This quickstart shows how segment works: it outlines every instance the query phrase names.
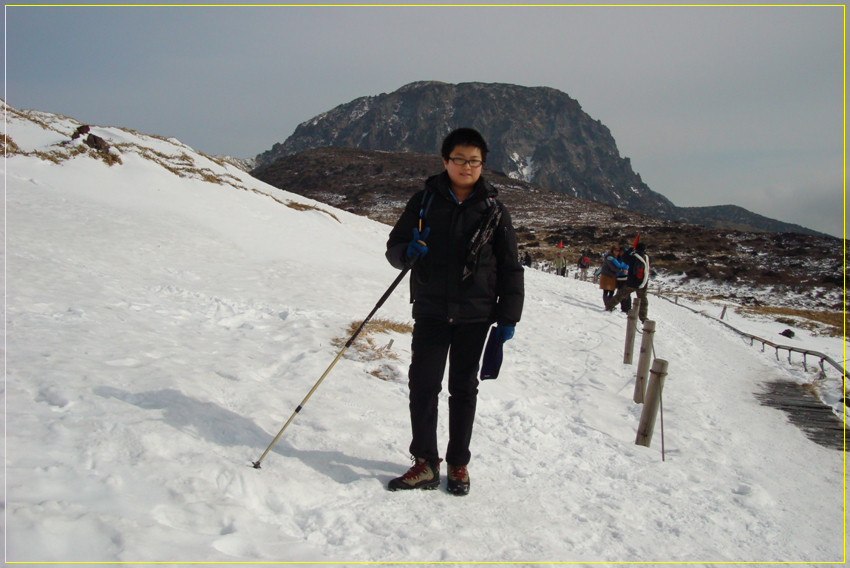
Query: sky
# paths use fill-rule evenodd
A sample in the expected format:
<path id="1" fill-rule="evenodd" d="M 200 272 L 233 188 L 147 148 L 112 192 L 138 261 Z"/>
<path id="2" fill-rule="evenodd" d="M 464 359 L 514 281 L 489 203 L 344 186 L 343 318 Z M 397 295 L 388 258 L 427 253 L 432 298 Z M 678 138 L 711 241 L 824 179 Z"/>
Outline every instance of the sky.
<path id="1" fill-rule="evenodd" d="M 756 396 L 772 381 L 810 386 L 843 417 L 843 378 L 830 364 L 821 380 L 817 359 L 760 349 L 717 321 L 723 306 L 732 306 L 723 321 L 745 332 L 826 354 L 843 364 L 844 338 L 815 335 L 788 320 L 737 312 L 731 300 L 678 301 L 649 294 L 649 317 L 656 324 L 651 354 L 669 365 L 649 446 L 634 443 L 649 404 L 634 403 L 638 355 L 648 335 L 638 336 L 631 364 L 624 364 L 625 313 L 604 311 L 598 285 L 533 269 L 524 270 L 526 299 L 514 338 L 506 343 L 499 378 L 480 383 L 469 465 L 471 492 L 461 498 L 437 491 L 388 492 L 386 483 L 409 468 L 408 371 L 412 336 L 402 328 L 366 331 L 334 362 L 354 322 L 361 322 L 399 273 L 384 259 L 388 226 L 284 192 L 168 141 L 97 126 L 92 132 L 121 145 L 121 165 L 110 166 L 88 153 L 56 164 L 43 158 L 77 128 L 70 120 L 54 121 L 54 131 L 13 116 L 9 128 L 13 140 L 27 153 L 8 158 L 8 254 L 4 497 L 5 561 L 64 566 L 126 565 L 140 568 L 286 562 L 350 568 L 358 562 L 389 568 L 414 563 L 466 568 L 473 562 L 508 562 L 543 568 L 565 561 L 578 568 L 601 562 L 656 568 L 689 561 L 694 568 L 743 567 L 747 561 L 791 568 L 845 566 L 845 453 L 815 444 L 778 409 L 760 405 Z M 411 323 L 407 281 L 402 281 L 372 319 Z M 438 438 L 441 454 L 447 445 L 447 389 L 440 394 Z M 652 292 L 680 280 L 655 274 Z M 298 405 L 304 406 L 273 446 L 271 442 Z M 58 152 L 71 154 L 80 139 Z M 791 325 L 794 338 L 777 335 Z"/>
<path id="2" fill-rule="evenodd" d="M 621 153 L 649 187 L 681 206 L 738 205 L 763 215 L 842 237 L 844 228 L 844 7 L 647 7 L 641 6 L 481 7 L 6 7 L 6 96 L 10 106 L 61 113 L 86 123 L 119 126 L 176 138 L 205 153 L 252 157 L 289 137 L 300 123 L 355 98 L 391 92 L 413 81 L 430 80 L 457 83 L 473 81 L 551 87 L 571 95 L 590 116 L 609 127 Z"/>

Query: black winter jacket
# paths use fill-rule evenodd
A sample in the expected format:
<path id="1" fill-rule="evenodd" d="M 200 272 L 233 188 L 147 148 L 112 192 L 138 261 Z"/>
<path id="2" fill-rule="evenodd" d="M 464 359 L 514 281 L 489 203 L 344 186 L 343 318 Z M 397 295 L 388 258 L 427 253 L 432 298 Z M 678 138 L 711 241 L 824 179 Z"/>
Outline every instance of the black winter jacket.
<path id="1" fill-rule="evenodd" d="M 626 264 L 629 266 L 627 282 L 627 286 L 637 289 L 644 288 L 648 285 L 649 260 L 649 256 L 645 254 L 642 255 L 633 250 L 625 259 Z"/>
<path id="2" fill-rule="evenodd" d="M 424 185 L 433 192 L 433 197 L 422 227 L 431 227 L 427 240 L 428 253 L 415 264 L 411 272 L 411 298 L 414 318 L 435 318 L 454 323 L 496 322 L 513 326 L 520 320 L 524 298 L 523 269 L 518 260 L 517 239 L 507 208 L 495 201 L 497 190 L 480 177 L 473 193 L 462 204 L 458 204 L 451 192 L 447 172 L 428 178 Z M 417 228 L 426 189 L 413 195 L 389 236 L 386 257 L 395 268 L 402 269 L 406 266 L 406 250 L 413 237 L 413 229 Z M 481 248 L 475 273 L 463 282 L 462 275 L 468 252 L 470 240 L 491 206 L 502 207 L 502 217 L 492 239 Z M 494 198 L 492 206 L 488 197 Z"/>

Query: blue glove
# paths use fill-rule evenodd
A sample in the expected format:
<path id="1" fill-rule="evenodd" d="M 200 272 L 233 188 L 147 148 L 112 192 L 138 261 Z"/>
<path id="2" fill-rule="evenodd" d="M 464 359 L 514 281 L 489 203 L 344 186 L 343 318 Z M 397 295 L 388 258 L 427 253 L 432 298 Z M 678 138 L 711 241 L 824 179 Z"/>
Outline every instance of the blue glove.
<path id="1" fill-rule="evenodd" d="M 426 227 L 421 236 L 417 227 L 413 229 L 414 236 L 413 240 L 409 243 L 406 253 L 408 260 L 417 257 L 422 258 L 427 254 L 428 250 L 427 245 L 424 244 L 424 239 L 426 239 L 430 232 L 430 227 Z"/>
<path id="2" fill-rule="evenodd" d="M 514 337 L 515 327 L 499 324 L 496 329 L 497 334 L 502 343 L 504 343 Z"/>

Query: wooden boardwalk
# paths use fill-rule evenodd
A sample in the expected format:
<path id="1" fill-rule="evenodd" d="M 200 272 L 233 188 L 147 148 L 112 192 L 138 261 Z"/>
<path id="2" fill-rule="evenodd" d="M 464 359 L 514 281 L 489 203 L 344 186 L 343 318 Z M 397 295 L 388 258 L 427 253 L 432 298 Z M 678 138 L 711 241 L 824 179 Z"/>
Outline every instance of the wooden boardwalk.
<path id="1" fill-rule="evenodd" d="M 808 389 L 798 384 L 786 381 L 776 381 L 765 384 L 766 392 L 754 395 L 760 400 L 762 404 L 782 410 L 787 414 L 791 422 L 800 428 L 809 439 L 825 447 L 845 452 L 845 429 L 841 419 L 834 413 L 833 409 L 822 402 Z"/>

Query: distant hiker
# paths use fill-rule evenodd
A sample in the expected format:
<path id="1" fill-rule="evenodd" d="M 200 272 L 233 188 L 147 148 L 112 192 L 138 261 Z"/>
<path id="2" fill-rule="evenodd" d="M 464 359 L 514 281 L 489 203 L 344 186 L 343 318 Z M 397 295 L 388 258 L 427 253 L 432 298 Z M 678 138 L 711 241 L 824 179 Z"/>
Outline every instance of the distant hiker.
<path id="1" fill-rule="evenodd" d="M 598 282 L 601 276 L 602 270 L 604 265 L 605 257 L 607 253 L 603 253 L 601 256 L 602 264 L 595 269 L 593 273 L 593 279 L 594 283 Z"/>
<path id="2" fill-rule="evenodd" d="M 628 313 L 631 308 L 631 292 L 624 292 L 620 296 L 620 308 L 623 313 Z M 626 287 L 627 275 L 626 271 L 617 274 L 616 290 L 615 295 L 619 294 L 621 290 Z M 620 249 L 617 259 L 625 264 L 625 259 L 630 251 L 624 245 L 620 245 Z"/>
<path id="3" fill-rule="evenodd" d="M 555 266 L 556 274 L 560 276 L 566 276 L 566 259 L 564 256 L 563 249 L 559 249 L 555 261 Z"/>
<path id="4" fill-rule="evenodd" d="M 386 257 L 395 268 L 403 269 L 415 258 L 410 278 L 413 317 L 412 354 L 409 376 L 409 407 L 413 438 L 409 447 L 414 464 L 403 476 L 390 480 L 389 490 L 434 489 L 440 485 L 440 462 L 437 437 L 439 395 L 448 356 L 448 424 L 449 440 L 445 456 L 448 467 L 448 493 L 466 496 L 470 485 L 467 468 L 471 455 L 469 449 L 477 400 L 479 363 L 491 325 L 497 323 L 495 330 L 502 342 L 511 339 L 522 312 L 524 296 L 523 268 L 518 261 L 517 238 L 507 209 L 495 198 L 498 191 L 480 176 L 488 151 L 484 138 L 475 130 L 462 128 L 450 133 L 444 140 L 441 152 L 445 171 L 426 180 L 424 189 L 413 196 L 389 235 Z"/>
<path id="5" fill-rule="evenodd" d="M 614 296 L 614 292 L 616 288 L 616 278 L 619 273 L 627 271 L 628 266 L 617 259 L 620 251 L 620 246 L 614 246 L 604 257 L 599 279 L 599 286 L 603 291 L 603 301 L 606 305 L 607 310 L 607 301 Z"/>
<path id="6" fill-rule="evenodd" d="M 522 263 L 523 266 L 532 267 L 532 259 L 528 251 L 527 250 L 524 254 L 523 258 Z"/>
<path id="7" fill-rule="evenodd" d="M 577 266 L 579 270 L 579 278 L 583 281 L 587 281 L 587 272 L 590 265 L 589 255 L 589 251 L 585 251 L 579 258 L 577 262 Z"/>
<path id="8" fill-rule="evenodd" d="M 646 253 L 646 244 L 640 241 L 635 248 L 624 258 L 625 262 L 628 266 L 628 273 L 626 284 L 616 295 L 606 302 L 606 309 L 613 310 L 621 299 L 621 297 L 634 291 L 640 302 L 638 312 L 638 317 L 642 322 L 646 321 L 648 314 L 648 299 L 647 295 L 650 266 L 649 257 Z"/>

